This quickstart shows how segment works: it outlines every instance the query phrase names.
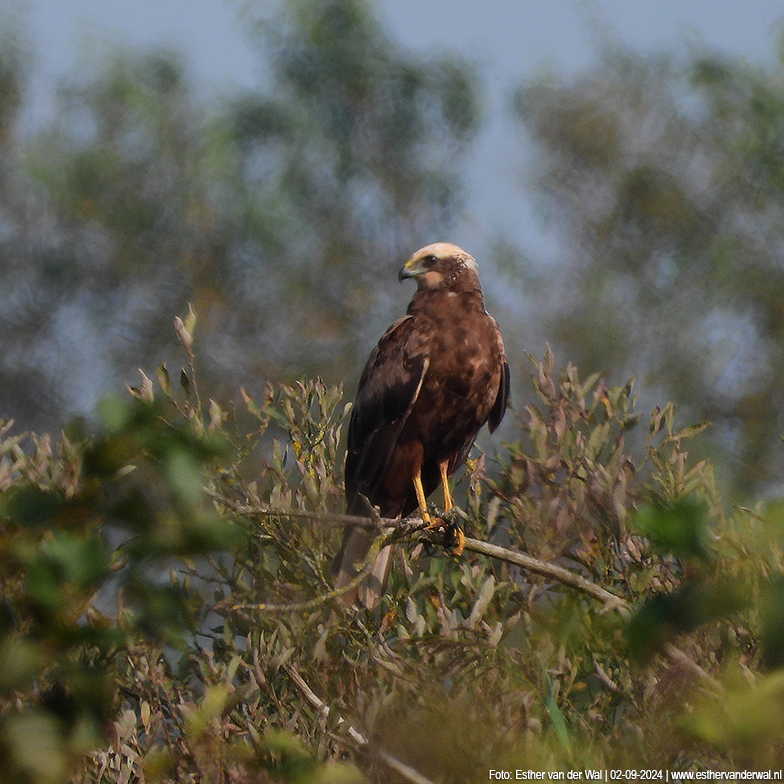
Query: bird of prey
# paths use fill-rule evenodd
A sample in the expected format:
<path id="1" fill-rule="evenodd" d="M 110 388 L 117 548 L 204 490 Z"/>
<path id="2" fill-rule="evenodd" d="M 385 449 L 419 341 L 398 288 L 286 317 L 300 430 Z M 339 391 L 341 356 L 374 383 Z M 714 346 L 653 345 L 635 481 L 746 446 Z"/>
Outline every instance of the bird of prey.
<path id="1" fill-rule="evenodd" d="M 445 513 L 453 506 L 448 478 L 463 465 L 481 427 L 487 422 L 492 433 L 498 426 L 506 411 L 509 388 L 509 371 L 502 338 L 495 319 L 486 312 L 474 257 L 451 243 L 437 242 L 417 250 L 399 272 L 399 280 L 414 278 L 418 286 L 405 314 L 384 333 L 361 374 L 349 425 L 345 477 L 347 514 L 369 516 L 368 501 L 383 518 L 406 517 L 418 509 L 425 521 L 429 521 L 426 498 L 441 484 L 443 488 Z M 356 578 L 377 533 L 355 526 L 346 526 L 341 549 L 333 562 L 336 588 L 341 589 Z M 384 592 L 392 560 L 392 545 L 380 551 L 368 576 L 356 589 L 343 593 L 342 602 L 373 608 Z"/>

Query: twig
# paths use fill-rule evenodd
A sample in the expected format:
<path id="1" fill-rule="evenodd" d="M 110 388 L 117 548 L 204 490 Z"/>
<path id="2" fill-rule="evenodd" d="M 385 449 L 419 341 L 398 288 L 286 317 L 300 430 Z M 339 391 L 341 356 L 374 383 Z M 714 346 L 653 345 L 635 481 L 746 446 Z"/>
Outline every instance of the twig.
<path id="1" fill-rule="evenodd" d="M 606 607 L 628 615 L 632 608 L 629 602 L 592 582 L 586 578 L 557 565 L 548 563 L 519 552 L 471 538 L 465 538 L 465 549 L 512 563 L 532 572 L 539 574 L 576 589 L 602 602 Z M 672 662 L 688 669 L 713 690 L 720 693 L 724 691 L 723 686 L 696 662 L 673 644 L 668 642 L 663 647 L 663 655 Z"/>
<path id="2" fill-rule="evenodd" d="M 237 514 L 250 519 L 273 517 L 285 517 L 308 520 L 332 526 L 352 525 L 372 530 L 398 526 L 409 521 L 422 520 L 419 518 L 389 519 L 385 518 L 334 513 L 327 514 L 300 510 L 287 510 L 241 504 L 216 492 L 207 490 L 206 494 L 215 501 Z"/>
<path id="3" fill-rule="evenodd" d="M 608 674 L 601 666 L 597 660 L 594 659 L 595 671 L 600 680 L 612 691 L 619 694 L 623 694 L 622 690 L 611 678 Z"/>
<path id="4" fill-rule="evenodd" d="M 225 603 L 221 602 L 215 605 L 216 610 L 228 609 L 228 611 L 233 613 L 245 610 L 253 610 L 268 613 L 279 613 L 309 611 L 343 595 L 356 588 L 368 574 L 381 547 L 374 544 L 369 551 L 361 569 L 353 580 L 341 588 L 330 591 L 303 602 L 279 604 L 253 603 L 234 603 L 227 607 Z"/>
<path id="5" fill-rule="evenodd" d="M 209 492 L 210 496 L 236 513 L 248 518 L 278 516 L 310 520 L 330 525 L 354 525 L 370 529 L 395 529 L 382 540 L 384 545 L 404 539 L 427 528 L 427 524 L 419 517 L 396 519 L 339 514 L 327 514 L 297 510 L 284 510 L 242 505 L 216 493 Z M 628 602 L 587 579 L 564 568 L 500 546 L 467 537 L 465 541 L 465 549 L 517 565 L 527 570 L 555 580 L 588 594 L 614 609 L 629 610 Z M 327 598 L 333 598 L 354 588 L 361 580 L 364 573 L 340 592 L 331 592 Z M 437 531 L 430 529 L 428 538 L 432 540 L 437 537 Z M 307 609 L 312 605 L 309 601 L 296 609 Z M 271 605 L 264 608 L 270 611 Z M 369 557 L 366 562 L 373 563 Z"/>
<path id="6" fill-rule="evenodd" d="M 723 685 L 712 676 L 685 653 L 668 641 L 663 647 L 663 653 L 672 663 L 680 665 L 687 669 L 712 688 L 716 692 L 722 695 L 725 691 Z"/>
<path id="7" fill-rule="evenodd" d="M 529 571 L 547 577 L 585 593 L 600 601 L 609 608 L 628 612 L 631 608 L 627 601 L 596 584 L 584 577 L 560 566 L 542 561 L 526 554 L 486 542 L 467 537 L 465 541 L 465 549 L 517 565 Z"/>
<path id="8" fill-rule="evenodd" d="M 413 784 L 433 784 L 432 781 L 382 748 L 378 747 L 373 751 L 383 762 Z M 325 720 L 330 716 L 330 709 L 313 691 L 307 683 L 292 665 L 284 663 L 283 668 L 306 699 Z M 347 735 L 358 745 L 362 747 L 369 747 L 369 740 L 341 717 L 338 721 L 338 727 L 345 724 L 347 728 Z"/>

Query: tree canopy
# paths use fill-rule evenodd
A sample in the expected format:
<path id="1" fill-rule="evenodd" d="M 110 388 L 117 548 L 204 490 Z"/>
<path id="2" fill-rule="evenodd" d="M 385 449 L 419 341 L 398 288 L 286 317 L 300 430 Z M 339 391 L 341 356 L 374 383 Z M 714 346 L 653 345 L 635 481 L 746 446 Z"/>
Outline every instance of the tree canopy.
<path id="1" fill-rule="evenodd" d="M 418 55 L 395 41 L 363 0 L 294 0 L 249 23 L 262 73 L 257 89 L 213 101 L 199 94 L 176 53 L 113 51 L 63 82 L 51 127 L 22 129 L 32 59 L 13 31 L 0 39 L 0 663 L 0 784 L 99 782 L 435 782 L 469 784 L 501 771 L 760 771 L 784 768 L 784 514 L 776 479 L 781 472 L 782 285 L 784 62 L 765 69 L 701 52 L 647 58 L 609 45 L 593 68 L 567 80 L 551 76 L 520 88 L 513 105 L 538 149 L 535 184 L 568 250 L 558 264 L 523 266 L 524 251 L 502 237 L 482 279 L 495 276 L 515 379 L 502 448 L 473 451 L 457 481 L 455 519 L 467 529 L 466 553 L 458 559 L 420 519 L 365 521 L 401 545 L 387 592 L 374 612 L 343 607 L 329 575 L 344 511 L 344 428 L 359 367 L 395 309 L 385 286 L 399 260 L 455 223 L 464 193 L 460 167 L 480 127 L 481 83 L 477 69 L 454 55 Z M 550 349 L 519 356 L 534 319 L 540 319 L 564 363 Z M 93 421 L 63 422 L 103 397 Z"/>
<path id="2" fill-rule="evenodd" d="M 1 390 L 3 412 L 33 425 L 60 422 L 65 412 L 86 409 L 106 383 L 166 351 L 171 315 L 192 300 L 202 313 L 212 370 L 228 381 L 255 375 L 263 379 L 292 376 L 317 367 L 335 380 L 356 368 L 380 322 L 367 319 L 370 312 L 389 315 L 384 285 L 398 259 L 448 224 L 462 184 L 452 168 L 478 125 L 477 93 L 473 70 L 456 57 L 418 57 L 393 42 L 362 1 L 286 3 L 276 18 L 250 26 L 263 76 L 255 90 L 204 106 L 177 56 L 167 52 L 111 54 L 66 80 L 59 92 L 53 127 L 22 134 L 18 114 L 27 97 L 23 51 L 11 35 L 3 44 L 0 99 L 4 149 L 2 262 L 4 315 L 0 319 L 7 379 Z"/>
<path id="3" fill-rule="evenodd" d="M 724 469 L 742 493 L 751 493 L 780 474 L 784 461 L 779 438 L 784 426 L 779 400 L 784 380 L 782 302 L 784 283 L 781 253 L 783 197 L 781 123 L 784 113 L 784 66 L 765 69 L 700 52 L 681 56 L 645 57 L 609 46 L 596 67 L 570 81 L 544 80 L 520 90 L 515 100 L 519 116 L 541 149 L 537 187 L 567 240 L 569 253 L 548 284 L 558 286 L 558 306 L 549 321 L 549 329 L 583 368 L 640 375 L 648 390 L 680 402 L 691 417 L 712 421 Z"/>
<path id="4" fill-rule="evenodd" d="M 344 607 L 332 585 L 329 567 L 345 522 L 339 453 L 348 410 L 341 390 L 316 379 L 269 387 L 261 398 L 241 396 L 253 426 L 237 428 L 238 414 L 205 397 L 193 348 L 199 331 L 192 312 L 176 326 L 191 378 L 186 388 L 171 383 L 165 368 L 143 377 L 128 399 L 105 400 L 97 432 L 70 432 L 58 441 L 0 432 L 0 783 L 275 781 L 281 784 L 475 782 L 495 771 L 638 771 L 771 770 L 784 764 L 781 692 L 784 544 L 778 500 L 750 509 L 728 505 L 708 464 L 687 454 L 701 428 L 678 426 L 673 405 L 644 418 L 636 408 L 633 384 L 609 388 L 597 375 L 584 380 L 573 365 L 558 371 L 551 353 L 532 366 L 536 399 L 519 418 L 508 453 L 491 471 L 492 456 L 475 453 L 455 492 L 468 535 L 464 556 L 452 557 L 453 542 L 419 520 L 366 522 L 391 528 L 400 555 L 387 592 L 374 612 Z M 641 450 L 632 449 L 628 435 L 640 427 L 648 429 Z"/>
<path id="5" fill-rule="evenodd" d="M 3 414 L 35 427 L 59 425 L 72 411 L 90 412 L 103 389 L 126 380 L 138 365 L 167 357 L 171 314 L 194 302 L 202 316 L 206 374 L 235 384 L 317 373 L 334 382 L 355 377 L 372 343 L 394 314 L 390 271 L 418 245 L 446 236 L 459 217 L 466 185 L 460 171 L 480 127 L 482 88 L 479 69 L 456 55 L 411 52 L 391 36 L 364 0 L 300 1 L 245 19 L 259 62 L 259 85 L 217 100 L 201 96 L 176 53 L 108 51 L 62 82 L 51 127 L 21 130 L 32 60 L 22 38 L 9 31 L 0 41 L 0 120 L 3 150 L 0 322 Z M 543 334 L 584 369 L 639 378 L 647 401 L 673 400 L 693 419 L 711 421 L 712 458 L 741 494 L 750 496 L 771 482 L 783 466 L 777 437 L 782 428 L 776 394 L 782 375 L 780 240 L 781 153 L 777 130 L 784 106 L 781 64 L 762 69 L 693 49 L 680 55 L 647 56 L 607 43 L 594 67 L 570 79 L 547 77 L 519 88 L 513 105 L 537 149 L 532 195 L 547 204 L 565 251 L 557 264 L 525 266 L 517 238 L 499 237 L 487 277 L 513 273 L 507 287 L 496 286 L 517 373 L 528 333 Z"/>

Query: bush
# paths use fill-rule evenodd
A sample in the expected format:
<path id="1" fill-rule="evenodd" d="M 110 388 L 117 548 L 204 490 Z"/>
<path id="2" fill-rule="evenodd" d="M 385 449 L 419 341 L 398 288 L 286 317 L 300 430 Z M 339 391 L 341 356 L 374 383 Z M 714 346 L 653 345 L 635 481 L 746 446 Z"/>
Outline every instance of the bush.
<path id="1" fill-rule="evenodd" d="M 690 462 L 686 447 L 702 427 L 678 428 L 672 405 L 654 412 L 639 449 L 626 442 L 641 429 L 632 386 L 608 387 L 598 376 L 582 381 L 573 366 L 558 375 L 551 353 L 533 364 L 536 401 L 516 414 L 517 436 L 499 459 L 476 453 L 456 488 L 468 537 L 465 555 L 457 559 L 431 535 L 409 528 L 384 601 L 373 612 L 344 610 L 333 595 L 329 567 L 342 527 L 341 432 L 349 410 L 340 391 L 314 379 L 267 389 L 256 400 L 242 389 L 236 407 L 200 398 L 192 346 L 195 315 L 175 322 L 187 360 L 178 388 L 162 365 L 155 385 L 146 374 L 129 399 L 104 402 L 99 431 L 62 434 L 60 441 L 2 430 L 0 469 L 0 782 L 225 782 L 479 781 L 495 770 L 772 768 L 784 764 L 782 502 L 743 508 L 723 497 L 709 464 Z"/>

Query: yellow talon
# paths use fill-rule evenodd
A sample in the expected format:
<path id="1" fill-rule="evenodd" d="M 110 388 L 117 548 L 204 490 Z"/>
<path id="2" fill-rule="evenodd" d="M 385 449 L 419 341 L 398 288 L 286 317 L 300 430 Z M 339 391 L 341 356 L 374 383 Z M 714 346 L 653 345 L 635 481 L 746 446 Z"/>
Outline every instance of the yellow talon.
<path id="1" fill-rule="evenodd" d="M 457 541 L 456 546 L 452 549 L 452 554 L 458 557 L 462 555 L 465 547 L 465 535 L 463 531 L 460 527 L 455 527 L 455 533 Z"/>
<path id="2" fill-rule="evenodd" d="M 436 518 L 429 521 L 428 528 L 433 530 L 442 529 L 446 531 L 450 531 L 456 541 L 456 543 L 452 550 L 452 554 L 459 557 L 463 553 L 465 546 L 465 535 L 462 529 L 457 525 L 441 518 Z"/>
<path id="3" fill-rule="evenodd" d="M 458 557 L 463 553 L 465 545 L 465 536 L 461 528 L 440 518 L 431 518 L 427 510 L 427 504 L 420 474 L 416 474 L 413 479 L 413 483 L 423 522 L 431 529 L 452 529 L 457 543 L 451 552 Z M 449 512 L 454 505 L 449 486 L 446 461 L 439 465 L 444 496 L 444 513 Z"/>

